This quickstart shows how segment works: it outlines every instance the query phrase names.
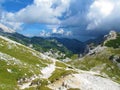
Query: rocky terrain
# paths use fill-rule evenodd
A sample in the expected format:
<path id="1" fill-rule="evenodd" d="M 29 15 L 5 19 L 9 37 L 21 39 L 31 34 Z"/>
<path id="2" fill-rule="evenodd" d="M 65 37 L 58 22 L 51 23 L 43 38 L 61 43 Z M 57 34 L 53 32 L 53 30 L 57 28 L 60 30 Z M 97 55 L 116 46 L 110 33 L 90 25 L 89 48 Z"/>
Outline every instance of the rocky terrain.
<path id="1" fill-rule="evenodd" d="M 99 73 L 98 73 L 91 71 L 85 71 L 76 69 L 73 67 L 57 60 L 49 57 L 43 54 L 25 46 L 16 42 L 6 38 L 2 36 L 0 36 L 0 67 L 1 71 L 0 78 L 0 90 L 44 90 L 88 90 L 120 90 L 120 84 L 116 83 L 118 82 L 113 81 L 108 77 L 104 77 Z"/>
<path id="2" fill-rule="evenodd" d="M 87 54 L 83 57 L 78 59 L 69 61 L 68 63 L 75 66 L 76 68 L 84 70 L 92 71 L 100 73 L 103 77 L 107 77 L 119 83 L 120 83 L 120 48 L 118 47 L 114 47 L 114 45 L 120 46 L 119 41 L 120 40 L 119 37 L 119 33 L 114 32 L 116 31 L 112 31 L 107 35 L 104 37 L 106 38 L 105 41 L 96 47 L 95 47 L 92 49 L 89 48 L 89 50 Z"/>
<path id="3" fill-rule="evenodd" d="M 51 49 L 46 49 L 49 51 L 45 52 L 42 52 L 38 50 L 40 49 L 33 48 L 33 44 L 28 43 L 30 39 L 26 37 L 16 33 L 12 30 L 4 26 L 0 25 L 0 28 L 2 28 L 0 32 L 0 85 L 0 90 L 120 90 L 120 57 L 119 48 L 115 49 L 108 46 L 107 46 L 110 40 L 115 40 L 119 38 L 115 32 L 111 32 L 107 37 L 106 41 L 100 45 L 96 47 L 90 48 L 88 46 L 88 53 L 85 54 L 85 56 L 78 59 L 76 59 L 77 55 L 73 56 L 70 60 L 69 58 L 64 59 L 66 53 L 62 53 L 60 52 L 58 47 L 64 48 L 65 52 L 69 51 L 65 49 L 64 45 L 68 45 L 62 41 L 64 39 L 60 40 L 65 44 L 61 44 L 56 41 L 56 40 L 52 39 L 49 41 L 45 41 L 41 38 L 36 37 L 32 38 L 35 42 L 33 42 L 35 46 L 36 44 L 37 46 L 36 41 L 41 45 L 40 41 L 42 40 L 44 41 L 43 45 L 46 43 L 51 45 L 54 44 L 58 46 L 56 50 L 51 47 Z M 65 62 L 62 62 L 56 59 L 56 58 L 60 58 Z M 71 40 L 71 42 L 77 43 L 76 40 Z M 114 37 L 115 35 L 115 39 L 109 39 Z M 68 47 L 72 47 L 69 44 Z M 75 50 L 78 48 L 77 46 Z M 81 45 L 80 42 L 79 45 Z M 37 48 L 39 47 L 38 45 Z M 60 57 L 62 56 L 63 58 Z"/>

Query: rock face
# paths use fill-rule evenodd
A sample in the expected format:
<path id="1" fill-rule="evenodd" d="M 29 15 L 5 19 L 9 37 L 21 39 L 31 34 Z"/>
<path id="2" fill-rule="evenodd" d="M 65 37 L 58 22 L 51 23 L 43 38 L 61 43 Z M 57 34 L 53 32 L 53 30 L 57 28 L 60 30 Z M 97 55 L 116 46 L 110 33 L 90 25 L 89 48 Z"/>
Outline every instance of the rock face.
<path id="1" fill-rule="evenodd" d="M 118 34 L 114 31 L 110 31 L 108 35 L 106 35 L 107 39 L 107 40 L 111 40 L 116 39 L 117 35 Z"/>
<path id="2" fill-rule="evenodd" d="M 98 46 L 95 48 L 91 50 L 88 51 L 90 52 L 86 55 L 95 55 L 95 54 L 100 52 L 104 50 L 106 47 L 104 46 L 98 45 L 100 46 Z"/>
<path id="3" fill-rule="evenodd" d="M 106 40 L 105 39 L 104 45 L 107 41 L 112 40 L 113 40 L 117 38 L 117 33 L 116 32 L 112 30 L 112 31 L 109 32 L 109 34 L 104 36 Z"/>
<path id="4" fill-rule="evenodd" d="M 111 39 L 116 39 L 117 35 L 118 34 L 114 31 L 110 31 L 109 36 L 108 38 Z"/>

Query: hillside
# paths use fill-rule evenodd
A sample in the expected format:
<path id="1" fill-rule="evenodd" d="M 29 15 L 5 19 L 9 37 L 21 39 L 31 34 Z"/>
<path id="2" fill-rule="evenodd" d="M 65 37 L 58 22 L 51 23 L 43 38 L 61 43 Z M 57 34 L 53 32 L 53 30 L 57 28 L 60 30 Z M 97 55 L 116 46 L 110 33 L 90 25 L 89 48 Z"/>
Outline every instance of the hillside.
<path id="1" fill-rule="evenodd" d="M 107 77 L 119 83 L 120 83 L 120 47 L 119 49 L 120 44 L 120 42 L 119 44 L 120 38 L 119 33 L 117 33 L 113 31 L 112 31 L 107 35 L 104 37 L 106 38 L 105 41 L 96 47 L 95 47 L 88 52 L 87 55 L 82 58 L 81 58 L 74 60 L 73 60 L 69 62 L 68 63 L 75 66 L 76 68 L 84 70 L 92 71 L 100 73 L 102 76 Z"/>
<path id="2" fill-rule="evenodd" d="M 110 47 L 116 48 L 120 48 L 120 33 L 118 33 L 113 31 L 110 33 L 109 34 L 107 37 L 109 37 L 107 39 L 104 43 L 105 46 Z"/>
<path id="3" fill-rule="evenodd" d="M 90 90 L 88 89 L 95 90 L 114 90 L 120 90 L 120 85 L 115 82 L 112 81 L 108 78 L 104 78 L 98 73 L 96 73 L 88 71 L 84 71 L 75 69 L 70 66 L 63 63 L 54 59 L 44 55 L 23 45 L 11 40 L 6 38 L 2 36 L 0 36 L 0 70 L 0 90 L 44 90 L 60 90 L 58 89 L 67 90 Z"/>

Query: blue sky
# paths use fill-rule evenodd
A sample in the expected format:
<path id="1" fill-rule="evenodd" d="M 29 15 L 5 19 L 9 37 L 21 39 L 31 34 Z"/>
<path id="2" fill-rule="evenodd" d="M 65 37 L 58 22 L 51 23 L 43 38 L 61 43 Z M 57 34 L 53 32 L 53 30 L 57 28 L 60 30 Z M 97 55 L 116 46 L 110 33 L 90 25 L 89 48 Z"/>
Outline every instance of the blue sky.
<path id="1" fill-rule="evenodd" d="M 120 29 L 120 0 L 0 0 L 0 23 L 1 23 L 13 29 L 17 32 L 18 32 L 27 36 L 40 36 L 44 37 L 55 36 L 60 37 L 75 38 L 81 40 L 98 37 L 99 36 L 105 34 L 111 30 L 114 30 L 119 31 Z"/>
<path id="2" fill-rule="evenodd" d="M 33 3 L 33 0 L 5 0 L 7 1 L 4 0 L 5 3 L 2 4 L 3 9 L 9 12 L 16 12 L 22 9 L 23 8 L 24 8 L 28 5 Z"/>

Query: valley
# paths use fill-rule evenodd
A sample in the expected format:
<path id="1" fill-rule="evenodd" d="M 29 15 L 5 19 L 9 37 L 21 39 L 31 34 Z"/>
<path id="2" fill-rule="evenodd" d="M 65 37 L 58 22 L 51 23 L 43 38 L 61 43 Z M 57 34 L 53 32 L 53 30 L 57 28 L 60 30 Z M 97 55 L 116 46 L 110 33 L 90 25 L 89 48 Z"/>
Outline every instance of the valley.
<path id="1" fill-rule="evenodd" d="M 94 49 L 91 50 L 82 57 L 73 58 L 65 62 L 62 62 L 62 61 L 45 54 L 37 51 L 30 47 L 23 45 L 22 43 L 16 42 L 18 39 L 14 41 L 8 38 L 12 37 L 12 35 L 9 36 L 8 32 L 6 37 L 6 32 L 4 35 L 0 36 L 0 85 L 0 90 L 120 90 L 120 65 L 119 60 L 120 52 L 119 54 L 120 49 L 118 48 L 114 48 L 105 45 L 108 45 L 109 41 L 108 41 L 103 45 L 104 44 L 98 45 L 96 48 L 94 45 Z M 65 45 L 61 46 L 64 47 L 64 46 Z M 64 52 L 67 53 L 67 52 L 68 51 Z M 14 35 L 13 36 L 15 39 Z M 40 40 L 42 39 L 37 39 Z"/>

